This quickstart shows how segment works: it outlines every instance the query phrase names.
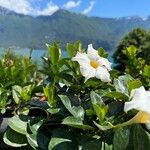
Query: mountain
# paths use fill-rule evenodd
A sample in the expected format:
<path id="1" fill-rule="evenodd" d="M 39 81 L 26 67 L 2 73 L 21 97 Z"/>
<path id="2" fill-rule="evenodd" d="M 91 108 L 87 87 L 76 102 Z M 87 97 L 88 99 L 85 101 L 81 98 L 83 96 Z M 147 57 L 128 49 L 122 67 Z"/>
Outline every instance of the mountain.
<path id="1" fill-rule="evenodd" d="M 0 16 L 11 15 L 12 14 L 16 14 L 16 13 L 7 9 L 3 7 L 0 7 Z"/>
<path id="2" fill-rule="evenodd" d="M 150 29 L 150 17 L 145 18 L 135 17 L 110 18 L 89 17 L 79 14 L 70 12 L 65 10 L 59 10 L 50 16 L 40 16 L 34 17 L 15 13 L 4 8 L 0 7 L 0 47 L 4 47 L 17 46 L 24 48 L 24 47 L 35 48 L 44 48 L 46 42 L 50 43 L 54 41 L 61 41 L 63 47 L 66 42 L 72 42 L 76 40 L 82 41 L 86 47 L 89 43 L 93 43 L 95 47 L 102 47 L 107 50 L 110 51 L 114 49 L 117 43 L 120 39 L 126 32 L 130 31 L 134 28 L 139 27 Z"/>

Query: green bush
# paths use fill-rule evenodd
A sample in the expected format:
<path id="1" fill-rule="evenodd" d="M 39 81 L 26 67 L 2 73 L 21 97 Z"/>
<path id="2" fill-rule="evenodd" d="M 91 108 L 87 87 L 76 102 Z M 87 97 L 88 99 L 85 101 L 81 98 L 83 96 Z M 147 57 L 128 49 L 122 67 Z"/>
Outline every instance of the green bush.
<path id="1" fill-rule="evenodd" d="M 126 55 L 125 52 L 127 48 L 128 47 L 132 45 L 136 47 L 137 48 L 136 57 L 136 58 L 140 58 L 144 59 L 146 64 L 149 65 L 150 65 L 150 32 L 143 29 L 138 28 L 136 29 L 135 29 L 124 36 L 117 47 L 116 51 L 115 52 L 113 58 L 114 56 L 115 63 L 119 64 L 117 68 L 121 71 L 125 71 L 125 69 L 129 59 Z"/>
<path id="2" fill-rule="evenodd" d="M 13 105 L 17 104 L 17 105 L 26 100 L 27 102 L 27 99 L 30 100 L 30 96 L 32 91 L 32 88 L 35 83 L 36 78 L 35 77 L 37 68 L 36 65 L 34 65 L 28 57 L 18 56 L 11 52 L 11 50 L 6 50 L 2 55 L 0 61 L 0 98 L 1 96 L 0 103 L 0 107 L 4 109 L 10 108 L 15 109 L 13 108 L 14 106 Z M 19 94 L 19 97 L 16 95 Z"/>
<path id="3" fill-rule="evenodd" d="M 3 135 L 3 141 L 8 145 L 14 148 L 27 149 L 56 150 L 106 150 L 104 149 L 115 150 L 138 149 L 139 147 L 143 150 L 150 149 L 150 144 L 148 127 L 139 125 L 142 123 L 144 124 L 149 123 L 149 101 L 150 91 L 146 91 L 142 85 L 142 83 L 138 78 L 134 78 L 128 74 L 119 76 L 120 72 L 119 73 L 111 68 L 111 63 L 106 59 L 107 55 L 101 47 L 97 51 L 89 44 L 87 52 L 79 41 L 72 44 L 67 42 L 66 47 L 68 54 L 66 58 L 62 58 L 60 46 L 56 43 L 49 45 L 47 43 L 48 57 L 43 57 L 44 64 L 41 71 L 45 76 L 46 79 L 41 84 L 42 88 L 38 89 L 38 93 L 32 93 L 32 84 L 24 86 L 18 85 L 11 85 L 12 89 L 13 98 L 16 104 L 14 113 L 8 120 L 8 126 Z M 136 47 L 129 47 L 126 56 L 133 59 L 136 53 Z M 149 74 L 149 70 L 146 66 L 144 75 Z M 132 108 L 137 110 L 133 110 L 127 113 L 124 111 L 128 111 Z M 128 110 L 124 109 L 126 105 L 130 109 Z M 36 89 L 39 85 L 34 85 Z M 8 91 L 2 91 L 3 94 Z"/>

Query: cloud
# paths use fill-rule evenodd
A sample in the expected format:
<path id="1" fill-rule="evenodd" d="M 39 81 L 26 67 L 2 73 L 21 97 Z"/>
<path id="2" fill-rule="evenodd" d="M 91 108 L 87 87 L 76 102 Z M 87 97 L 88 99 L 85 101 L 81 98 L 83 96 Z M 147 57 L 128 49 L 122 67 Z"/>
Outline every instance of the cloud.
<path id="1" fill-rule="evenodd" d="M 86 15 L 87 14 L 92 10 L 95 4 L 95 1 L 92 1 L 90 2 L 88 7 L 82 11 L 82 14 Z"/>
<path id="2" fill-rule="evenodd" d="M 32 13 L 32 8 L 30 4 L 27 0 L 0 0 L 0 6 L 4 7 L 10 10 L 14 11 L 18 13 L 21 13 L 26 15 L 30 13 L 31 11 Z"/>
<path id="3" fill-rule="evenodd" d="M 64 3 L 63 8 L 68 9 L 75 8 L 79 6 L 80 6 L 81 2 L 81 0 L 75 1 L 72 0 L 68 1 L 65 5 Z"/>
<path id="4" fill-rule="evenodd" d="M 33 8 L 32 4 L 31 6 L 31 1 L 34 1 L 32 0 L 0 0 L 0 6 L 4 7 L 8 9 L 17 13 L 21 13 L 22 14 L 35 16 L 40 15 L 51 15 L 59 9 L 60 8 L 51 1 L 48 3 L 46 7 L 41 10 L 40 10 Z M 39 2 L 41 1 L 39 0 L 38 0 Z"/>
<path id="5" fill-rule="evenodd" d="M 59 7 L 52 2 L 49 2 L 47 5 L 47 7 L 40 11 L 37 11 L 37 15 L 43 15 L 44 16 L 51 15 L 57 11 L 58 9 L 59 11 Z"/>

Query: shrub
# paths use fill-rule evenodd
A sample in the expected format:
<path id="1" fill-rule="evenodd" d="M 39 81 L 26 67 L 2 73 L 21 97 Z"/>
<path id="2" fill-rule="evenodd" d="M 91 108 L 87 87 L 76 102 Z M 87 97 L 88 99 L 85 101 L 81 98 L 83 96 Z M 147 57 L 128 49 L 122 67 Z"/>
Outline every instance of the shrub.
<path id="1" fill-rule="evenodd" d="M 145 63 L 148 65 L 150 65 L 150 36 L 150 32 L 140 28 L 137 28 L 130 32 L 122 38 L 122 39 L 117 47 L 116 51 L 115 52 L 113 58 L 114 56 L 115 61 L 118 65 L 118 69 L 124 71 L 125 71 L 125 68 L 128 62 L 129 58 L 126 56 L 125 51 L 127 48 L 128 47 L 132 45 L 136 47 L 137 48 L 136 57 L 136 58 L 140 58 L 139 57 L 145 60 Z"/>
<path id="2" fill-rule="evenodd" d="M 60 150 L 75 150 L 82 149 L 91 150 L 108 149 L 112 150 L 135 149 L 150 149 L 150 143 L 148 130 L 150 126 L 145 127 L 140 125 L 141 123 L 145 124 L 149 123 L 149 109 L 150 105 L 149 101 L 150 91 L 145 90 L 140 80 L 134 78 L 127 74 L 119 77 L 117 72 L 111 69 L 111 63 L 107 60 L 107 56 L 101 47 L 97 52 L 90 44 L 87 51 L 83 48 L 81 42 L 76 42 L 73 44 L 67 43 L 66 48 L 69 57 L 63 58 L 61 56 L 61 51 L 59 45 L 55 43 L 51 45 L 47 44 L 48 52 L 48 57 L 43 57 L 44 65 L 42 72 L 45 74 L 46 80 L 42 83 L 42 87 L 38 91 L 40 93 L 39 98 L 35 97 L 38 93 L 31 94 L 32 89 L 15 85 L 13 86 L 14 94 L 14 99 L 21 101 L 21 105 L 17 105 L 13 116 L 8 119 L 8 127 L 3 136 L 3 140 L 6 144 L 15 148 L 19 147 L 27 149 Z M 134 52 L 134 48 L 130 48 L 129 53 Z M 134 108 L 136 111 L 131 111 L 128 113 L 124 113 Z"/>

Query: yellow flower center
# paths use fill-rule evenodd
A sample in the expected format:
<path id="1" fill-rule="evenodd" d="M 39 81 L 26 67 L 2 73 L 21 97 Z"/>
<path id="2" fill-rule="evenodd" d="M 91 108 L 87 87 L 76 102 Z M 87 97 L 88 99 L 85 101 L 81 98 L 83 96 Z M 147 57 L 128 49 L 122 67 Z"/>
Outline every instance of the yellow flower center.
<path id="1" fill-rule="evenodd" d="M 92 60 L 91 59 L 90 64 L 93 68 L 97 69 L 99 65 L 97 61 L 96 60 Z"/>
<path id="2" fill-rule="evenodd" d="M 147 123 L 149 121 L 150 117 L 150 115 L 148 113 L 144 112 L 143 113 L 142 111 L 138 113 L 134 118 L 134 122 L 137 123 Z"/>

